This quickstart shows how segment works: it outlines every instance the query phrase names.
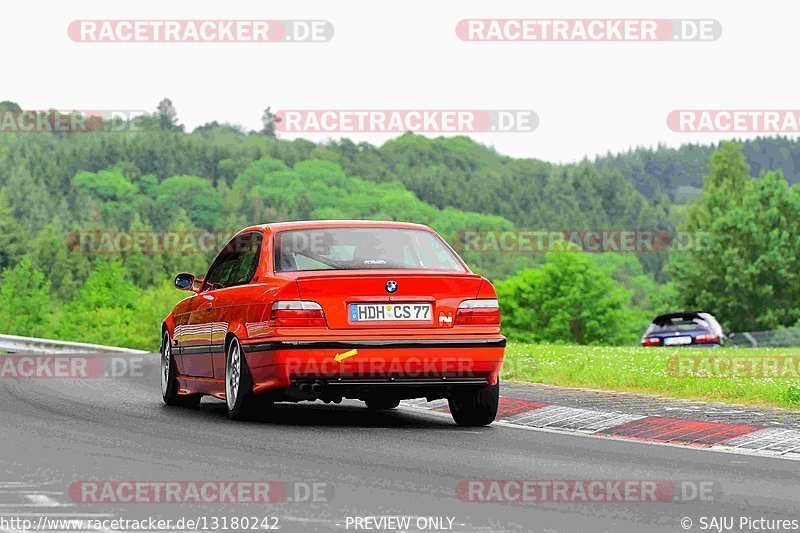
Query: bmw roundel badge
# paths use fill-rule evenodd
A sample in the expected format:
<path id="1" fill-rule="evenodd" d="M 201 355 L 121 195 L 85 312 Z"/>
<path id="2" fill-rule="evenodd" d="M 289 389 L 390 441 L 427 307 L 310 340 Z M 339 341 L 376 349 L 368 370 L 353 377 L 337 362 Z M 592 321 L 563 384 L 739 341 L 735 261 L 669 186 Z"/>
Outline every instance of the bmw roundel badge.
<path id="1" fill-rule="evenodd" d="M 386 289 L 387 293 L 393 293 L 397 291 L 398 287 L 398 283 L 395 281 L 387 281 L 386 285 Z"/>

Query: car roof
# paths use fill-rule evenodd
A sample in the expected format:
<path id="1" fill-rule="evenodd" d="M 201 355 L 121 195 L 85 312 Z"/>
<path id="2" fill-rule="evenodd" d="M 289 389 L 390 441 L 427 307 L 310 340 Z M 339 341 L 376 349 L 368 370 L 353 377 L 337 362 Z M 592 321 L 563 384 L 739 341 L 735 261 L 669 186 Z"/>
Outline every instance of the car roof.
<path id="1" fill-rule="evenodd" d="M 699 318 L 703 319 L 710 318 L 714 318 L 713 316 L 703 311 L 685 311 L 681 312 L 677 312 L 667 313 L 657 316 L 653 321 L 654 324 L 661 324 L 669 322 L 674 319 L 688 319 Z"/>
<path id="2" fill-rule="evenodd" d="M 275 232 L 287 230 L 328 228 L 357 227 L 390 228 L 423 230 L 428 231 L 432 230 L 426 225 L 405 222 L 389 221 L 359 220 L 316 220 L 312 221 L 301 221 L 281 222 L 257 225 L 251 226 L 240 231 L 242 232 L 260 229 L 267 230 Z"/>

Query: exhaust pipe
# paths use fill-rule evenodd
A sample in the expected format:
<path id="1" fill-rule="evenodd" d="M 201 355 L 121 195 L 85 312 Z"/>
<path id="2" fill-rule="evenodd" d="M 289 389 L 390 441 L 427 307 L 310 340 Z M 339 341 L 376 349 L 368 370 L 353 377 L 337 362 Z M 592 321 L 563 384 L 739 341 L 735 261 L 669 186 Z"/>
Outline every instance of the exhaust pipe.
<path id="1" fill-rule="evenodd" d="M 293 383 L 291 388 L 286 391 L 287 396 L 296 400 L 317 400 L 324 393 L 326 385 L 325 381 L 316 381 L 314 382 L 308 381 L 306 382 L 297 382 Z"/>

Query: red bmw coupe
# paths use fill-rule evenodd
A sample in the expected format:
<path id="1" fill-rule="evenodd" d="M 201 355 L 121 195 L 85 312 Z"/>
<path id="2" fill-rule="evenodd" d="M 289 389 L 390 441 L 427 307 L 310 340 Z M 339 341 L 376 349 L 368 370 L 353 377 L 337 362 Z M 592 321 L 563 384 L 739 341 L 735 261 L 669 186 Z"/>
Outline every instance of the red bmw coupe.
<path id="1" fill-rule="evenodd" d="M 226 400 L 229 417 L 240 419 L 276 401 L 311 401 L 340 402 L 343 398 L 362 399 L 370 409 L 391 409 L 410 398 L 447 399 L 455 423 L 466 426 L 487 425 L 496 418 L 499 395 L 499 373 L 506 343 L 500 331 L 500 314 L 495 292 L 489 280 L 473 273 L 439 235 L 426 226 L 405 223 L 362 221 L 319 221 L 269 224 L 249 227 L 237 233 L 218 255 L 202 280 L 184 272 L 175 277 L 175 287 L 194 293 L 177 304 L 162 326 L 161 371 L 162 396 L 167 405 L 196 406 L 203 394 Z"/>

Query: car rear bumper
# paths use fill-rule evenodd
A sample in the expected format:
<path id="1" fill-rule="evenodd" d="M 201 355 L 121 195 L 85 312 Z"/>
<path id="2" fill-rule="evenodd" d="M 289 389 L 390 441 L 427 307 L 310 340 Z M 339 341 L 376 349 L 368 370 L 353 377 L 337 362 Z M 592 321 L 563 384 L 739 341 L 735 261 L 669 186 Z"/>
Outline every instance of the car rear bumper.
<path id="1" fill-rule="evenodd" d="M 476 338 L 372 339 L 286 339 L 241 343 L 255 384 L 253 389 L 256 394 L 276 389 L 287 389 L 300 383 L 318 381 L 328 386 L 346 389 L 359 388 L 403 388 L 428 389 L 470 384 L 476 385 L 496 383 L 504 353 L 506 339 L 501 336 Z"/>

